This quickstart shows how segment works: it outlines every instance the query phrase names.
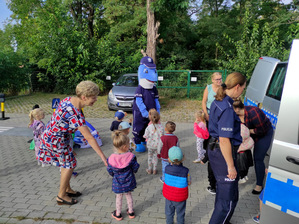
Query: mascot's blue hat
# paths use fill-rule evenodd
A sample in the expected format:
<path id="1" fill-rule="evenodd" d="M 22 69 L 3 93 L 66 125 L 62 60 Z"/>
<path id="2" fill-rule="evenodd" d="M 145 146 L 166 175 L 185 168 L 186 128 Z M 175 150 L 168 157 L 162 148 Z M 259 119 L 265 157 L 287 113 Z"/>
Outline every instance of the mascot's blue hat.
<path id="1" fill-rule="evenodd" d="M 139 68 L 138 69 L 138 79 L 146 79 L 150 81 L 156 82 L 158 79 L 157 70 L 156 72 L 156 67 L 155 63 L 154 63 L 152 58 L 148 56 L 146 56 L 141 59 Z"/>

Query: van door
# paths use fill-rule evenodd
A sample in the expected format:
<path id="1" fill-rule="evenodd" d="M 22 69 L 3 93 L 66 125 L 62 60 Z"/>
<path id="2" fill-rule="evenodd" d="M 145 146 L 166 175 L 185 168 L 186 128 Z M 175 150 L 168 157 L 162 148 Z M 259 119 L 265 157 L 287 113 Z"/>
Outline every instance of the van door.
<path id="1" fill-rule="evenodd" d="M 285 78 L 287 67 L 287 62 L 281 62 L 279 63 L 278 63 L 273 74 L 262 103 L 261 108 L 270 120 L 275 130 L 276 127 L 278 111 L 279 111 L 280 104 Z"/>
<path id="2" fill-rule="evenodd" d="M 299 224 L 299 90 L 298 86 L 299 78 L 298 74 L 299 68 L 299 40 L 294 40 L 291 51 L 281 101 L 278 120 L 275 133 L 270 157 L 269 166 L 264 192 L 260 223 L 267 224 L 279 224 L 283 223 L 292 224 Z"/>
<path id="3" fill-rule="evenodd" d="M 260 103 L 262 103 L 268 86 L 272 76 L 273 72 L 274 72 L 277 65 L 280 61 L 280 60 L 273 58 L 264 56 L 259 58 L 258 62 L 254 70 L 248 86 L 246 90 L 246 92 L 244 100 L 244 105 L 259 106 Z"/>

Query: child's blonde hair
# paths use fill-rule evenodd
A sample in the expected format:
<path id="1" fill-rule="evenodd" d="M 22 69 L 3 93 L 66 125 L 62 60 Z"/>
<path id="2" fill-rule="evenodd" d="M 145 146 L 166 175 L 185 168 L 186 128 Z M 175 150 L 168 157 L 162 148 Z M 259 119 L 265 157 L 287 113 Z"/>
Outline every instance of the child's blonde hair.
<path id="1" fill-rule="evenodd" d="M 173 133 L 174 132 L 176 128 L 176 124 L 175 123 L 171 121 L 167 121 L 167 123 L 165 125 L 166 131 L 170 133 Z"/>
<path id="2" fill-rule="evenodd" d="M 149 110 L 149 116 L 150 120 L 153 124 L 157 124 L 158 123 L 160 119 L 160 115 L 157 110 L 152 108 L 152 109 Z"/>
<path id="3" fill-rule="evenodd" d="M 203 110 L 201 109 L 196 112 L 195 113 L 195 117 L 196 119 L 200 119 L 201 121 L 205 121 L 205 115 Z"/>
<path id="4" fill-rule="evenodd" d="M 112 136 L 113 146 L 118 149 L 125 145 L 129 144 L 130 140 L 128 136 L 123 133 L 122 131 L 117 130 L 112 132 Z"/>
<path id="5" fill-rule="evenodd" d="M 30 121 L 29 125 L 28 126 L 29 128 L 30 126 L 33 122 L 35 120 L 40 120 L 45 113 L 41 108 L 37 108 L 35 109 L 30 111 L 29 115 Z"/>

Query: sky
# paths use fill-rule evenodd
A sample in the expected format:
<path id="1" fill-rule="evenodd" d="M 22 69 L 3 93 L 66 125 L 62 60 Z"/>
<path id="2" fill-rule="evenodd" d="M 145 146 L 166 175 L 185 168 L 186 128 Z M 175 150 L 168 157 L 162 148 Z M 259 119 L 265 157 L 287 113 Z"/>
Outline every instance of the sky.
<path id="1" fill-rule="evenodd" d="M 7 0 L 0 0 L 0 29 L 4 30 L 4 25 L 5 23 L 12 13 L 8 8 L 6 4 Z M 283 0 L 282 2 L 286 4 L 287 4 L 292 1 L 290 0 Z"/>

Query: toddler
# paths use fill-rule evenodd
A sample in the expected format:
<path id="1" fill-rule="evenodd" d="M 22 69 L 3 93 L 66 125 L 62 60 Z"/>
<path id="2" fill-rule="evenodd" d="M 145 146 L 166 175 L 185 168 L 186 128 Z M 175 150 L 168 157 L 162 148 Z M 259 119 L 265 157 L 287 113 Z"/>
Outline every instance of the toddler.
<path id="1" fill-rule="evenodd" d="M 249 129 L 244 125 L 246 124 L 241 123 L 241 130 L 242 142 L 239 147 L 237 157 L 237 163 L 239 171 L 240 178 L 239 183 L 245 183 L 248 179 L 247 174 L 248 176 L 248 173 L 249 167 L 253 166 L 253 162 L 251 150 L 254 145 L 254 140 L 250 137 L 250 133 Z"/>
<path id="2" fill-rule="evenodd" d="M 126 113 L 124 111 L 120 110 L 118 110 L 115 114 L 115 119 L 112 123 L 110 129 L 112 131 L 118 130 L 119 125 L 123 120 L 126 115 Z"/>
<path id="3" fill-rule="evenodd" d="M 113 145 L 115 149 L 115 153 L 112 154 L 107 160 L 108 164 L 107 169 L 108 173 L 113 177 L 112 184 L 112 190 L 116 195 L 116 210 L 112 212 L 112 217 L 119 221 L 123 219 L 121 212 L 122 208 L 122 200 L 124 194 L 126 197 L 128 209 L 127 208 L 127 213 L 130 219 L 135 218 L 133 207 L 133 200 L 131 192 L 136 188 L 136 181 L 134 173 L 138 172 L 139 165 L 135 156 L 132 152 L 129 152 L 129 144 L 130 138 L 120 131 L 116 131 L 112 133 Z"/>
<path id="4" fill-rule="evenodd" d="M 118 130 L 122 132 L 123 133 L 128 136 L 130 132 L 131 124 L 125 121 L 122 121 L 119 125 Z M 132 152 L 136 149 L 136 146 L 133 140 L 130 137 L 130 146 L 129 151 Z"/>
<path id="5" fill-rule="evenodd" d="M 148 153 L 148 167 L 145 171 L 149 174 L 152 174 L 153 172 L 154 176 L 157 172 L 158 157 L 157 159 L 158 149 L 160 152 L 162 146 L 161 141 L 161 136 L 163 136 L 163 128 L 160 122 L 160 116 L 157 110 L 155 109 L 150 109 L 149 113 L 149 117 L 150 123 L 146 129 L 143 138 L 145 138 L 147 143 Z"/>
<path id="6" fill-rule="evenodd" d="M 197 139 L 196 141 L 197 145 L 198 158 L 192 162 L 196 163 L 200 163 L 205 156 L 206 151 L 203 147 L 203 144 L 204 140 L 209 138 L 209 133 L 207 129 L 206 124 L 205 115 L 203 110 L 200 110 L 195 113 L 195 117 L 196 119 L 194 123 L 194 133 Z"/>
<path id="7" fill-rule="evenodd" d="M 185 211 L 186 207 L 186 201 L 188 197 L 188 187 L 191 183 L 191 177 L 189 174 L 189 169 L 183 166 L 182 163 L 184 157 L 182 151 L 179 147 L 174 146 L 169 149 L 168 154 L 170 164 L 165 167 L 165 181 L 163 185 L 163 189 L 162 191 L 165 198 L 165 207 L 166 223 L 168 224 L 173 223 L 174 216 L 176 210 L 177 216 L 177 224 L 184 224 Z"/>
<path id="8" fill-rule="evenodd" d="M 169 166 L 168 156 L 168 152 L 171 147 L 175 146 L 179 146 L 179 141 L 178 137 L 173 134 L 176 128 L 176 124 L 174 122 L 170 121 L 168 121 L 165 125 L 165 130 L 166 134 L 162 136 L 161 137 L 161 150 L 160 152 L 158 148 L 158 158 L 161 158 L 162 166 L 162 176 L 160 179 L 161 182 L 164 183 L 165 175 L 165 168 L 168 164 Z"/>
<path id="9" fill-rule="evenodd" d="M 39 151 L 39 150 L 41 135 L 45 129 L 45 125 L 44 124 L 42 121 L 43 118 L 44 120 L 45 114 L 43 110 L 39 108 L 34 108 L 29 114 L 30 122 L 28 126 L 29 127 L 33 130 L 33 134 L 35 146 L 35 155 L 36 159 Z M 40 165 L 40 163 L 38 160 L 38 165 Z"/>

